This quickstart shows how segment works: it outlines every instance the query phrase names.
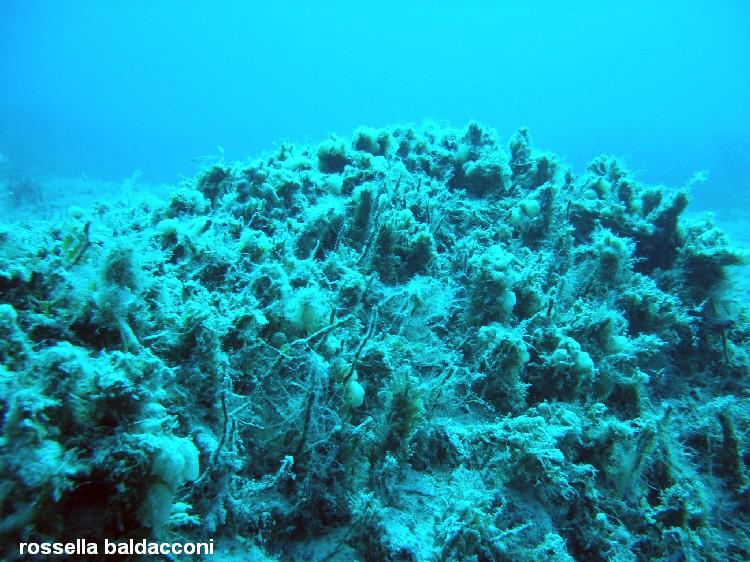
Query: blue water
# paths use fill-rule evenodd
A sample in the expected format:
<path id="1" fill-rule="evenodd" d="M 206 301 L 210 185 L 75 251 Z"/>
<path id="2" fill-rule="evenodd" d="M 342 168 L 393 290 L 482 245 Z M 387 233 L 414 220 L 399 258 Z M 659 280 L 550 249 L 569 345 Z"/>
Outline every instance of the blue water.
<path id="1" fill-rule="evenodd" d="M 1 1 L 0 11 L 0 152 L 18 167 L 35 173 L 121 179 L 140 169 L 144 181 L 172 182 L 195 171 L 194 158 L 224 150 L 228 160 L 254 155 L 283 140 L 319 140 L 333 130 L 346 134 L 360 124 L 380 125 L 436 119 L 460 126 L 472 117 L 496 128 L 505 139 L 521 125 L 529 126 L 537 145 L 564 155 L 579 170 L 598 153 L 620 154 L 644 180 L 682 186 L 697 171 L 708 170 L 708 182 L 695 189 L 695 202 L 717 207 L 716 194 L 747 199 L 750 157 L 750 1 L 697 2 L 553 2 L 266 2 L 171 2 Z"/>

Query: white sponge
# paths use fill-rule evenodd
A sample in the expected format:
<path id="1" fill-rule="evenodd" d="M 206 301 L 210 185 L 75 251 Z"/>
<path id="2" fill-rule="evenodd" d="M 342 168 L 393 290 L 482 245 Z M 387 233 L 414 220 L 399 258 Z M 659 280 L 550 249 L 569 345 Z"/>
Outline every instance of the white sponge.
<path id="1" fill-rule="evenodd" d="M 152 472 L 156 476 L 174 492 L 186 481 L 195 480 L 199 474 L 198 450 L 190 439 L 171 436 L 158 436 L 158 448 L 153 459 Z"/>

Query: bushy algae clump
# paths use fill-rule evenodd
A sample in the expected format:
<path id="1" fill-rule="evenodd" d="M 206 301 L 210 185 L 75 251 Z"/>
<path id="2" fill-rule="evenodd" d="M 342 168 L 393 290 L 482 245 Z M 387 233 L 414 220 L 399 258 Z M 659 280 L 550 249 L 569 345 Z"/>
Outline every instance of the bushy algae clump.
<path id="1" fill-rule="evenodd" d="M 613 157 L 599 157 L 580 175 L 532 146 L 527 130 L 517 132 L 505 148 L 491 129 L 472 123 L 461 131 L 432 125 L 358 129 L 351 139 L 334 136 L 313 147 L 284 144 L 259 160 L 211 166 L 163 200 L 143 197 L 124 203 L 100 203 L 92 212 L 75 209 L 62 221 L 0 230 L 0 499 L 4 558 L 14 559 L 14 545 L 23 540 L 158 538 L 216 541 L 217 558 L 285 560 L 677 560 L 750 558 L 750 423 L 747 308 L 732 293 L 729 268 L 746 260 L 707 219 L 686 219 L 686 192 L 642 185 Z"/>

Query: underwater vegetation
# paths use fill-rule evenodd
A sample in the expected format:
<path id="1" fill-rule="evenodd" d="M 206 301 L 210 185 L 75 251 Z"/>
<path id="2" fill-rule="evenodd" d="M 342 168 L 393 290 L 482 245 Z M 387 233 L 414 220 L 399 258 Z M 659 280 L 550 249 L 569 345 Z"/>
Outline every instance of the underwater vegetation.
<path id="1" fill-rule="evenodd" d="M 217 541 L 213 559 L 343 561 L 734 560 L 750 558 L 750 317 L 732 290 L 730 268 L 747 260 L 707 218 L 685 219 L 686 192 L 641 184 L 615 157 L 602 156 L 577 175 L 554 155 L 534 148 L 525 129 L 502 145 L 493 130 L 472 122 L 461 130 L 432 125 L 358 129 L 351 138 L 332 136 L 315 147 L 282 144 L 272 153 L 246 163 L 212 165 L 164 199 L 144 196 L 71 210 L 62 221 L 1 226 L 0 235 L 0 531 L 5 559 L 15 559 L 18 542 L 86 538 Z"/>

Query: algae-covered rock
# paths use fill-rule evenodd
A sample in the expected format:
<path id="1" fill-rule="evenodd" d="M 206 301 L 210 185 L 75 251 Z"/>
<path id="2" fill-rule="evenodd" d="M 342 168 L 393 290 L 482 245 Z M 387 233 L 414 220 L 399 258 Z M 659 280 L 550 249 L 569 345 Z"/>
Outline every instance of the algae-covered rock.
<path id="1" fill-rule="evenodd" d="M 613 156 L 598 157 L 579 175 L 563 168 L 560 158 L 535 148 L 524 128 L 503 144 L 494 130 L 474 122 L 459 130 L 436 125 L 360 128 L 349 138 L 333 136 L 313 147 L 284 143 L 264 157 L 245 162 L 212 164 L 165 199 L 142 196 L 102 204 L 92 212 L 74 208 L 63 221 L 4 226 L 0 232 L 0 526 L 4 559 L 18 558 L 13 545 L 31 540 L 156 538 L 173 542 L 214 538 L 226 554 L 252 551 L 257 559 L 321 560 L 737 560 L 750 558 L 750 375 L 750 313 L 732 287 L 732 269 L 747 259 L 708 218 L 686 218 L 687 192 L 642 184 Z"/>

